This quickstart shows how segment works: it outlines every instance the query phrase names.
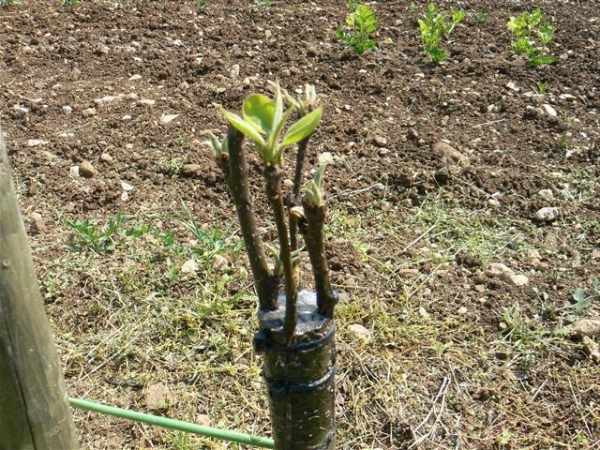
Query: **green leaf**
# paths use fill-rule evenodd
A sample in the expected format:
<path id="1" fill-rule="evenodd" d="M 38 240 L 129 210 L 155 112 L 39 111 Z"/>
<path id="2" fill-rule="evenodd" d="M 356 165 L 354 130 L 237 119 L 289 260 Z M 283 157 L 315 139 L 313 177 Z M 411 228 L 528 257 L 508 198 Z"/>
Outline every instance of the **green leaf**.
<path id="1" fill-rule="evenodd" d="M 242 115 L 244 120 L 252 125 L 262 134 L 267 134 L 272 130 L 275 114 L 276 116 L 276 106 L 274 102 L 266 96 L 259 94 L 254 94 L 247 97 L 244 101 L 242 109 Z"/>
<path id="2" fill-rule="evenodd" d="M 286 132 L 282 145 L 287 146 L 301 141 L 311 135 L 321 119 L 322 113 L 322 108 L 320 107 L 303 117 L 293 124 Z"/>
<path id="3" fill-rule="evenodd" d="M 575 301 L 580 302 L 584 300 L 587 296 L 587 291 L 584 289 L 576 289 L 572 292 L 572 296 Z"/>
<path id="4" fill-rule="evenodd" d="M 253 123 L 247 122 L 239 116 L 226 110 L 223 108 L 221 108 L 221 112 L 226 119 L 233 127 L 246 136 L 255 142 L 258 146 L 262 148 L 265 146 L 265 142 Z"/>
<path id="5" fill-rule="evenodd" d="M 278 123 L 282 120 L 284 114 L 283 111 L 283 100 L 280 86 L 277 80 L 275 84 L 274 82 L 275 90 L 274 113 L 272 124 L 272 129 L 276 127 Z"/>

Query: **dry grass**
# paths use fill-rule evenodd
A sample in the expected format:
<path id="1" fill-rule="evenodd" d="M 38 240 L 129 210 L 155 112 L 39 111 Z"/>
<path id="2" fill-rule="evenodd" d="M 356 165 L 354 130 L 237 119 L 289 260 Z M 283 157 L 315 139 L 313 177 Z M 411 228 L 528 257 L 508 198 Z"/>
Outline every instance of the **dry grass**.
<path id="1" fill-rule="evenodd" d="M 507 291 L 499 294 L 473 291 L 472 273 L 453 264 L 456 251 L 467 251 L 485 262 L 500 258 L 507 262 L 535 243 L 536 229 L 495 219 L 483 212 L 468 213 L 436 196 L 413 208 L 408 223 L 399 226 L 402 212 L 379 204 L 359 215 L 337 205 L 332 211 L 328 227 L 334 249 L 345 245 L 347 262 L 360 270 L 333 274 L 345 299 L 338 309 L 338 447 L 351 449 L 400 448 L 589 448 L 597 437 L 599 410 L 597 395 L 598 366 L 584 359 L 578 344 L 555 332 L 564 313 L 553 309 L 554 319 L 547 320 L 550 308 L 540 296 L 522 308 Z M 33 243 L 41 281 L 72 395 L 135 410 L 145 410 L 145 391 L 150 384 L 163 383 L 170 387 L 175 400 L 164 413 L 168 416 L 258 435 L 269 435 L 265 390 L 260 377 L 261 363 L 251 349 L 255 303 L 235 225 L 207 217 L 193 225 L 198 230 L 195 238 L 182 222 L 190 222 L 190 212 L 182 208 L 168 216 L 154 212 L 125 218 L 114 234 L 114 251 L 104 252 L 64 225 L 44 242 L 56 242 L 50 249 Z M 236 448 L 227 444 L 77 411 L 76 420 L 85 448 Z M 373 333 L 367 342 L 357 339 L 347 327 L 358 322 Z M 89 220 L 99 234 L 110 218 L 94 217 Z M 192 258 L 197 264 L 196 273 L 182 274 L 183 264 Z M 229 263 L 224 268 L 215 263 L 222 256 Z M 447 286 L 464 286 L 448 293 Z M 49 261 L 44 254 L 59 255 Z"/>

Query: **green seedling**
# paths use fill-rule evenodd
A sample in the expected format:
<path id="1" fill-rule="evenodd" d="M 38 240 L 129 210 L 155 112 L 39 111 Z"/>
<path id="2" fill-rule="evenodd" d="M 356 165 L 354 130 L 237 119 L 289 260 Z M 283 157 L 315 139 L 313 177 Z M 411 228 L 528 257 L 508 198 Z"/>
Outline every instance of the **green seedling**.
<path id="1" fill-rule="evenodd" d="M 79 0 L 59 0 L 61 1 L 61 5 L 66 6 L 74 6 L 78 4 L 79 2 Z"/>
<path id="2" fill-rule="evenodd" d="M 19 0 L 0 0 L 0 7 L 4 7 L 11 6 L 19 4 Z"/>
<path id="3" fill-rule="evenodd" d="M 376 31 L 378 26 L 374 11 L 366 5 L 357 3 L 350 0 L 347 5 L 351 12 L 345 18 L 346 23 L 352 30 L 347 30 L 339 29 L 334 32 L 336 39 L 344 44 L 345 48 L 352 48 L 359 56 L 368 50 L 376 48 L 376 44 L 374 40 L 370 38 L 371 34 Z"/>
<path id="4" fill-rule="evenodd" d="M 208 4 L 206 0 L 197 0 L 195 4 L 196 9 L 200 11 L 206 9 L 208 6 Z"/>
<path id="5" fill-rule="evenodd" d="M 80 251 L 85 251 L 87 250 L 99 253 L 104 252 L 112 252 L 128 238 L 133 239 L 138 238 L 150 231 L 149 225 L 137 225 L 131 228 L 126 229 L 122 228 L 124 219 L 120 213 L 117 213 L 114 218 L 109 219 L 105 225 L 99 227 L 93 224 L 87 219 L 63 220 L 62 223 L 73 230 L 74 232 L 70 239 L 70 243 L 73 249 Z"/>
<path id="6" fill-rule="evenodd" d="M 72 229 L 75 232 L 71 238 L 71 244 L 73 248 L 80 251 L 89 250 L 96 252 L 113 252 L 121 239 L 118 232 L 123 222 L 123 218 L 121 214 L 117 213 L 114 219 L 112 217 L 103 227 L 98 227 L 90 222 L 89 219 L 64 220 L 62 224 Z"/>
<path id="7" fill-rule="evenodd" d="M 422 18 L 416 19 L 418 24 L 423 47 L 425 53 L 433 63 L 437 63 L 446 59 L 447 57 L 446 51 L 440 48 L 440 43 L 443 36 L 448 41 L 451 34 L 459 23 L 463 21 L 466 16 L 466 12 L 462 10 L 451 8 L 450 13 L 450 19 L 447 21 L 446 13 L 437 11 L 437 7 L 434 3 L 430 3 L 427 8 L 427 11 Z"/>
<path id="8" fill-rule="evenodd" d="M 478 22 L 482 23 L 486 21 L 487 18 L 487 14 L 483 12 L 478 11 L 474 13 L 475 17 L 476 18 Z"/>
<path id="9" fill-rule="evenodd" d="M 193 213 L 185 203 L 183 203 L 183 207 L 188 215 L 189 220 L 180 222 L 183 227 L 192 234 L 192 235 L 199 244 L 192 249 L 194 253 L 210 257 L 223 254 L 232 247 L 228 242 L 223 232 L 215 228 L 211 228 L 207 230 L 202 227 L 194 220 Z M 241 250 L 244 241 L 238 241 L 233 248 L 237 251 Z"/>
<path id="10" fill-rule="evenodd" d="M 548 82 L 546 81 L 538 81 L 536 84 L 536 89 L 538 93 L 542 94 L 546 92 L 548 88 Z"/>
<path id="11" fill-rule="evenodd" d="M 272 2 L 270 1 L 272 0 L 254 0 L 254 4 L 257 6 L 264 7 L 270 7 Z"/>
<path id="12" fill-rule="evenodd" d="M 557 149 L 562 150 L 566 149 L 567 147 L 567 138 L 566 134 L 561 134 L 558 138 L 555 144 Z"/>
<path id="13" fill-rule="evenodd" d="M 600 278 L 594 278 L 589 289 L 580 288 L 572 290 L 572 298 L 575 303 L 567 305 L 567 308 L 574 309 L 574 314 L 567 316 L 567 321 L 572 322 L 577 318 L 575 317 L 581 315 L 593 305 L 593 301 L 600 302 Z"/>
<path id="14" fill-rule="evenodd" d="M 548 46 L 554 35 L 555 29 L 543 13 L 538 9 L 531 12 L 524 12 L 518 16 L 510 19 L 506 25 L 512 34 L 512 40 L 511 45 L 516 55 L 525 55 L 530 67 L 535 68 L 555 62 L 555 57 L 549 54 Z"/>

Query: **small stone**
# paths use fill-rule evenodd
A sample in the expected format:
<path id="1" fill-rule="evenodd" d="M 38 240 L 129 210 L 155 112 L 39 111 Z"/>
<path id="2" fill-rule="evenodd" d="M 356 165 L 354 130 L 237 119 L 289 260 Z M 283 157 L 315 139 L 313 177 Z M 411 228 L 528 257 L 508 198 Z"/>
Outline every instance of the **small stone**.
<path id="1" fill-rule="evenodd" d="M 559 99 L 567 101 L 572 101 L 577 99 L 578 98 L 574 95 L 570 94 L 560 94 L 559 97 Z"/>
<path id="2" fill-rule="evenodd" d="M 64 114 L 68 115 L 72 113 L 72 107 L 67 105 L 64 105 L 62 108 Z"/>
<path id="3" fill-rule="evenodd" d="M 544 207 L 539 210 L 535 213 L 534 220 L 541 223 L 551 223 L 560 217 L 560 213 L 558 209 L 554 207 Z"/>
<path id="4" fill-rule="evenodd" d="M 226 270 L 229 265 L 229 261 L 224 257 L 220 255 L 217 254 L 212 257 L 212 268 L 217 272 L 222 272 Z"/>
<path id="5" fill-rule="evenodd" d="M 231 66 L 228 71 L 230 77 L 232 78 L 236 78 L 239 76 L 240 72 L 240 68 L 239 64 L 235 64 Z"/>
<path id="6" fill-rule="evenodd" d="M 513 82 L 511 81 L 506 84 L 506 86 L 507 88 L 515 92 L 519 92 L 520 90 L 520 88 L 516 86 L 517 85 Z"/>
<path id="7" fill-rule="evenodd" d="M 31 216 L 30 229 L 30 233 L 34 235 L 37 234 L 44 233 L 47 231 L 47 227 L 40 213 L 32 213 Z"/>
<path id="8" fill-rule="evenodd" d="M 371 337 L 371 331 L 367 329 L 367 328 L 360 324 L 352 324 L 348 326 L 349 333 L 355 338 L 366 342 L 370 341 Z"/>
<path id="9" fill-rule="evenodd" d="M 557 112 L 554 107 L 549 104 L 542 104 L 541 107 L 542 111 L 546 114 L 552 117 L 557 117 Z"/>
<path id="10" fill-rule="evenodd" d="M 376 136 L 373 140 L 373 144 L 377 146 L 378 147 L 386 147 L 386 146 L 388 142 L 386 138 L 382 136 Z"/>
<path id="11" fill-rule="evenodd" d="M 109 53 L 109 47 L 105 45 L 101 44 L 94 50 L 94 54 L 99 55 L 105 55 Z"/>
<path id="12" fill-rule="evenodd" d="M 147 387 L 144 394 L 144 402 L 149 411 L 157 412 L 158 411 L 163 412 L 169 409 L 175 403 L 175 399 L 169 387 L 162 383 L 156 383 Z"/>
<path id="13" fill-rule="evenodd" d="M 130 115 L 125 115 L 122 117 L 122 121 L 124 122 L 128 122 L 132 120 L 132 116 Z"/>
<path id="14" fill-rule="evenodd" d="M 206 426 L 211 426 L 211 421 L 209 416 L 205 414 L 197 414 L 195 417 L 194 423 L 199 425 Z"/>
<path id="15" fill-rule="evenodd" d="M 468 312 L 468 308 L 464 306 L 463 306 L 459 308 L 457 312 L 459 313 L 457 314 L 463 315 L 467 313 Z"/>
<path id="16" fill-rule="evenodd" d="M 44 140 L 38 139 L 32 139 L 28 140 L 28 146 L 30 147 L 34 147 L 44 145 L 48 143 L 49 142 Z"/>
<path id="17" fill-rule="evenodd" d="M 25 117 L 29 113 L 29 109 L 24 107 L 20 105 L 14 105 L 12 109 L 12 116 L 15 118 L 21 118 Z"/>
<path id="18" fill-rule="evenodd" d="M 381 156 L 385 156 L 389 154 L 390 152 L 391 151 L 387 148 L 380 148 L 378 151 L 378 155 Z"/>
<path id="19" fill-rule="evenodd" d="M 483 285 L 479 284 L 474 286 L 475 291 L 477 291 L 479 293 L 484 293 L 486 289 L 487 288 Z"/>
<path id="20" fill-rule="evenodd" d="M 140 105 L 149 106 L 153 106 L 156 102 L 155 100 L 151 99 L 141 99 L 139 102 Z"/>
<path id="21" fill-rule="evenodd" d="M 184 164 L 181 168 L 181 173 L 183 176 L 190 177 L 198 176 L 202 175 L 203 171 L 203 166 L 202 166 L 198 164 Z"/>
<path id="22" fill-rule="evenodd" d="M 319 154 L 317 158 L 317 163 L 319 166 L 322 165 L 326 165 L 332 163 L 334 159 L 332 153 L 328 152 L 324 152 L 320 154 Z"/>
<path id="23" fill-rule="evenodd" d="M 178 117 L 179 117 L 179 114 L 163 114 L 159 120 L 161 124 L 165 125 L 169 123 Z"/>
<path id="24" fill-rule="evenodd" d="M 132 75 L 129 79 L 129 81 L 136 81 L 141 79 L 143 77 L 139 74 L 136 74 Z"/>
<path id="25" fill-rule="evenodd" d="M 501 263 L 491 263 L 485 271 L 485 275 L 491 278 L 497 278 L 507 282 L 515 286 L 523 286 L 529 284 L 529 279 L 524 275 L 519 275 L 515 274 L 513 270 Z"/>
<path id="26" fill-rule="evenodd" d="M 114 159 L 113 158 L 110 154 L 106 153 L 102 153 L 100 157 L 100 160 L 105 163 L 107 164 L 111 164 L 114 163 Z"/>
<path id="27" fill-rule="evenodd" d="M 130 197 L 128 192 L 127 191 L 123 191 L 121 194 L 120 199 L 121 197 L 121 201 L 126 202 L 128 201 Z"/>
<path id="28" fill-rule="evenodd" d="M 414 278 L 419 277 L 420 273 L 419 269 L 414 268 L 412 269 L 408 268 L 410 269 L 399 269 L 398 274 L 402 277 L 412 279 L 410 278 Z"/>
<path id="29" fill-rule="evenodd" d="M 183 81 L 179 84 L 178 88 L 181 90 L 187 90 L 189 87 L 189 83 L 185 82 L 187 81 Z"/>
<path id="30" fill-rule="evenodd" d="M 86 178 L 91 178 L 97 175 L 97 171 L 92 164 L 88 161 L 84 161 L 79 164 L 79 175 Z"/>
<path id="31" fill-rule="evenodd" d="M 589 357 L 596 363 L 600 362 L 600 345 L 591 338 L 585 335 L 582 340 L 584 348 L 584 350 Z"/>
<path id="32" fill-rule="evenodd" d="M 96 115 L 97 113 L 96 109 L 91 107 L 82 111 L 83 116 L 86 117 L 91 117 Z"/>
<path id="33" fill-rule="evenodd" d="M 504 345 L 501 344 L 495 351 L 495 355 L 497 359 L 503 360 L 507 360 L 511 357 L 512 353 L 512 351 L 511 347 Z M 502 322 L 500 323 L 504 324 L 505 326 L 507 325 Z"/>
<path id="34" fill-rule="evenodd" d="M 443 163 L 453 165 L 457 164 L 462 167 L 466 167 L 470 165 L 470 162 L 467 156 L 464 155 L 460 152 L 448 144 L 442 141 L 437 141 L 432 147 L 433 152 L 438 156 Z"/>
<path id="35" fill-rule="evenodd" d="M 71 166 L 69 170 L 70 176 L 74 178 L 79 178 L 79 166 L 75 165 L 76 166 Z"/>
<path id="36" fill-rule="evenodd" d="M 420 307 L 419 310 L 419 314 L 425 319 L 429 319 L 430 317 L 430 315 L 424 307 Z"/>
<path id="37" fill-rule="evenodd" d="M 538 194 L 539 196 L 547 200 L 550 200 L 554 198 L 553 191 L 550 189 L 543 189 L 538 192 Z"/>
<path id="38" fill-rule="evenodd" d="M 527 276 L 520 274 L 519 275 L 515 275 L 510 278 L 511 283 L 515 286 L 524 286 L 528 284 L 529 280 Z"/>
<path id="39" fill-rule="evenodd" d="M 184 274 L 191 274 L 196 273 L 199 268 L 199 267 L 195 260 L 193 259 L 189 259 L 182 264 L 181 269 L 181 273 Z"/>
<path id="40" fill-rule="evenodd" d="M 122 181 L 120 182 L 122 190 L 126 192 L 132 191 L 134 188 L 132 185 L 124 181 Z"/>
<path id="41" fill-rule="evenodd" d="M 583 319 L 566 326 L 565 328 L 569 333 L 573 337 L 581 338 L 582 336 L 593 337 L 600 334 L 600 319 Z"/>

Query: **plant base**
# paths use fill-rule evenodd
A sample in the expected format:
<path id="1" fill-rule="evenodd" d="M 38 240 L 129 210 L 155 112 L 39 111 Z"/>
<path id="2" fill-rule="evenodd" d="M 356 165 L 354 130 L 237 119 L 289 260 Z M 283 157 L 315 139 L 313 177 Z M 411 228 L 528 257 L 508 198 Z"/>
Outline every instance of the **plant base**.
<path id="1" fill-rule="evenodd" d="M 335 425 L 334 421 L 335 395 L 335 322 L 317 313 L 316 293 L 302 290 L 298 295 L 298 324 L 291 343 L 286 342 L 283 327 L 285 315 L 285 294 L 279 296 L 278 309 L 271 311 L 259 311 L 258 315 L 260 328 L 254 339 L 255 350 L 264 356 L 263 374 L 268 388 L 271 419 L 276 450 L 333 450 L 335 446 Z"/>

